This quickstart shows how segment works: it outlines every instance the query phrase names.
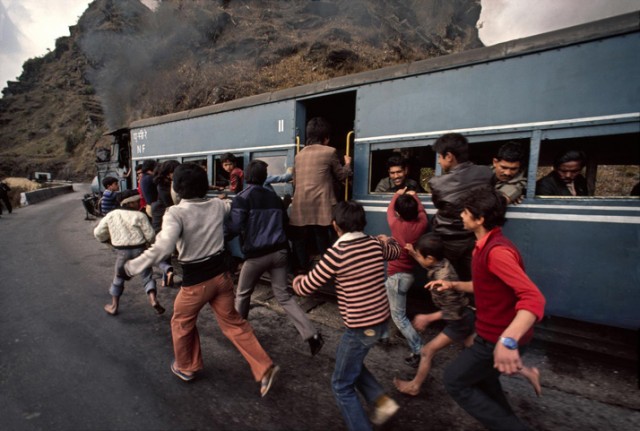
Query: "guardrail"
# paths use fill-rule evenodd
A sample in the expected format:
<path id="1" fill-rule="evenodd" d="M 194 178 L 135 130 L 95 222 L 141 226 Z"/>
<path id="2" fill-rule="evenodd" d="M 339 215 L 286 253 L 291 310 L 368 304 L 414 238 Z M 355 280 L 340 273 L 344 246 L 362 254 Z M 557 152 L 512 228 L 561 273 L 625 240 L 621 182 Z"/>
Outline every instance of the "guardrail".
<path id="1" fill-rule="evenodd" d="M 25 206 L 43 201 L 63 194 L 70 193 L 74 192 L 73 185 L 69 185 L 57 186 L 44 188 L 33 191 L 21 193 L 20 202 L 21 206 Z"/>

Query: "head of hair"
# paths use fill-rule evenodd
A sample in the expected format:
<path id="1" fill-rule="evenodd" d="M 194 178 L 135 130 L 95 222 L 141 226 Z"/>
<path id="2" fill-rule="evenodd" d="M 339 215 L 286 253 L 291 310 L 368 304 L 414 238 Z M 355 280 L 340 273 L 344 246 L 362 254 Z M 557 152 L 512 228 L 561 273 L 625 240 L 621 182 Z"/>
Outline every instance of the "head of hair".
<path id="1" fill-rule="evenodd" d="M 405 158 L 400 155 L 393 155 L 387 159 L 387 169 L 389 169 L 393 167 L 398 166 L 404 169 L 407 167 L 407 162 Z"/>
<path id="2" fill-rule="evenodd" d="M 450 152 L 455 158 L 458 163 L 462 163 L 469 160 L 469 145 L 467 140 L 463 135 L 456 133 L 448 133 L 439 137 L 434 144 L 433 148 L 435 152 L 443 156 Z"/>
<path id="3" fill-rule="evenodd" d="M 499 161 L 503 160 L 511 163 L 518 162 L 522 163 L 524 159 L 524 151 L 523 146 L 519 143 L 515 141 L 509 141 L 500 147 L 497 154 L 495 158 Z"/>
<path id="4" fill-rule="evenodd" d="M 434 258 L 439 261 L 444 258 L 444 245 L 441 238 L 438 234 L 432 232 L 422 235 L 415 244 L 414 248 L 421 256 L 425 258 L 429 256 Z"/>
<path id="5" fill-rule="evenodd" d="M 170 184 L 169 175 L 174 172 L 176 167 L 181 164 L 176 160 L 168 160 L 157 165 L 154 171 L 154 183 L 159 184 L 163 183 Z"/>
<path id="6" fill-rule="evenodd" d="M 507 204 L 505 196 L 500 192 L 491 187 L 482 187 L 470 191 L 465 194 L 462 199 L 463 208 L 469 211 L 475 219 L 483 217 L 484 221 L 483 225 L 485 229 L 490 230 L 499 226 L 503 226 L 506 222 L 506 212 Z"/>
<path id="7" fill-rule="evenodd" d="M 394 209 L 403 220 L 408 221 L 412 221 L 418 219 L 418 203 L 414 196 L 407 194 L 403 194 L 397 197 L 395 202 Z"/>
<path id="8" fill-rule="evenodd" d="M 325 139 L 329 139 L 331 134 L 331 127 L 328 121 L 322 117 L 315 117 L 308 121 L 306 128 L 306 144 L 319 144 L 324 143 Z"/>
<path id="9" fill-rule="evenodd" d="M 564 163 L 576 161 L 580 162 L 582 168 L 585 166 L 587 159 L 586 155 L 583 151 L 577 150 L 567 150 L 561 152 L 557 154 L 554 160 L 553 166 L 557 169 L 560 165 Z"/>
<path id="10" fill-rule="evenodd" d="M 104 178 L 103 177 L 102 184 L 105 187 L 103 188 L 107 188 L 114 183 L 118 183 L 118 179 L 114 177 L 110 176 L 108 176 Z"/>
<path id="11" fill-rule="evenodd" d="M 366 225 L 366 218 L 364 209 L 361 204 L 352 200 L 347 201 L 341 201 L 334 207 L 333 214 L 333 219 L 337 225 L 344 233 L 353 232 L 358 232 L 363 231 Z"/>
<path id="12" fill-rule="evenodd" d="M 138 173 L 142 172 L 142 169 L 143 165 L 141 164 L 137 164 L 139 165 L 136 165 L 135 169 L 136 173 Z"/>
<path id="13" fill-rule="evenodd" d="M 237 158 L 231 153 L 226 153 L 222 155 L 220 159 L 221 163 L 229 162 L 234 164 L 235 167 L 237 164 Z"/>
<path id="14" fill-rule="evenodd" d="M 245 182 L 249 184 L 262 185 L 265 181 L 267 177 L 267 170 L 268 164 L 261 160 L 254 159 L 250 161 L 244 171 L 244 176 Z"/>
<path id="15" fill-rule="evenodd" d="M 173 189 L 179 194 L 181 198 L 186 199 L 201 198 L 205 197 L 208 189 L 208 184 L 207 173 L 197 164 L 189 162 L 190 163 L 184 163 L 176 167 L 173 178 Z"/>
<path id="16" fill-rule="evenodd" d="M 158 163 L 154 160 L 145 160 L 143 163 L 141 168 L 143 173 L 145 173 L 149 171 L 153 171 L 155 168 L 157 164 Z"/>

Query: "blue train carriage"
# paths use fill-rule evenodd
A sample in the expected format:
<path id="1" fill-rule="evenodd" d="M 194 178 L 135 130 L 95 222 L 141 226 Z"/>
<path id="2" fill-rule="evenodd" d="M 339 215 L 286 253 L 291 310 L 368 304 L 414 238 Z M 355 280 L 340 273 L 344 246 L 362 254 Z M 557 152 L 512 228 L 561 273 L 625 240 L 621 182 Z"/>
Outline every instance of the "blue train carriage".
<path id="1" fill-rule="evenodd" d="M 507 141 L 519 141 L 529 152 L 525 169 L 529 180 L 524 203 L 509 208 L 505 230 L 523 252 L 528 272 L 548 299 L 547 314 L 629 329 L 640 327 L 636 311 L 640 306 L 639 231 L 640 199 L 628 195 L 640 177 L 640 59 L 638 55 L 640 14 L 634 13 L 580 26 L 453 55 L 367 72 L 189 111 L 137 121 L 131 124 L 131 151 L 134 165 L 145 159 L 195 161 L 206 167 L 212 184 L 224 184 L 225 178 L 218 159 L 224 152 L 233 152 L 243 164 L 256 157 L 268 161 L 270 174 L 282 174 L 292 164 L 300 142 L 304 142 L 304 126 L 311 117 L 324 116 L 333 124 L 332 143 L 341 155 L 347 153 L 354 157 L 354 178 L 339 190 L 341 198 L 353 197 L 366 205 L 369 233 L 388 232 L 385 214 L 391 195 L 373 192 L 378 181 L 386 175 L 386 159 L 398 152 L 410 161 L 410 175 L 424 187 L 423 201 L 430 217 L 435 211 L 428 195 L 427 180 L 441 173 L 431 146 L 440 135 L 453 131 L 464 134 L 471 143 L 471 159 L 478 164 L 490 164 L 499 147 Z M 535 196 L 535 179 L 549 172 L 556 152 L 566 149 L 582 149 L 589 157 L 584 173 L 589 184 L 589 198 L 567 198 Z"/>

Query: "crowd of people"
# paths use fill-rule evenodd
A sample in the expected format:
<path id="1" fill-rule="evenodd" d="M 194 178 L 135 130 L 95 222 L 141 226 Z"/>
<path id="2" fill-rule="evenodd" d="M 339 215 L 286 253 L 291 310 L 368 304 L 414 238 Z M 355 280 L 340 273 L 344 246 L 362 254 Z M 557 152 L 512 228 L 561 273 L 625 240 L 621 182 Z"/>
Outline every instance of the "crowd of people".
<path id="1" fill-rule="evenodd" d="M 321 334 L 298 304 L 294 295 L 309 296 L 331 282 L 335 288 L 338 308 L 345 327 L 337 349 L 331 388 L 348 430 L 365 430 L 387 421 L 401 408 L 364 364 L 370 348 L 389 337 L 388 325 L 391 319 L 407 341 L 410 353 L 404 362 L 418 370 L 412 381 L 394 379 L 394 385 L 401 394 L 417 395 L 428 374 L 435 353 L 456 341 L 467 347 L 446 368 L 444 382 L 447 391 L 462 408 L 490 429 L 528 429 L 512 411 L 500 385 L 499 374 L 522 374 L 540 395 L 539 370 L 524 366 L 521 356 L 532 336 L 533 325 L 543 317 L 545 299 L 524 271 L 524 264 L 517 248 L 502 233 L 507 204 L 520 202 L 527 181 L 521 174 L 522 151 L 510 143 L 495 156 L 492 168 L 473 164 L 469 159 L 468 143 L 462 135 L 452 133 L 440 137 L 434 145 L 443 173 L 429 182 L 436 213 L 430 224 L 418 195 L 418 184 L 407 176 L 408 166 L 400 157 L 392 157 L 387 164 L 389 176 L 378 183 L 380 191 L 394 193 L 386 213 L 391 235 L 365 235 L 366 215 L 361 203 L 351 200 L 337 202 L 332 182 L 345 180 L 352 174 L 351 157 L 340 158 L 330 143 L 330 124 L 322 118 L 312 118 L 307 125 L 305 147 L 295 156 L 295 167 L 282 178 L 269 177 L 267 162 L 252 159 L 242 170 L 233 157 L 225 157 L 223 167 L 230 175 L 233 200 L 224 195 L 208 198 L 209 184 L 206 170 L 194 163 L 148 161 L 139 166 L 138 190 L 119 192 L 118 178 L 103 179 L 102 218 L 93 232 L 99 241 L 109 241 L 116 251 L 115 273 L 109 292 L 113 300 L 103 308 L 110 315 L 116 315 L 125 282 L 140 273 L 151 307 L 161 315 L 165 310 L 158 301 L 152 266 L 161 268 L 163 286 L 174 286 L 173 255 L 182 269 L 182 282 L 173 306 L 171 324 L 174 358 L 169 368 L 180 380 L 191 381 L 204 366 L 196 320 L 201 309 L 209 303 L 223 333 L 247 361 L 262 397 L 268 393 L 280 369 L 260 344 L 248 320 L 252 293 L 262 273 L 269 273 L 272 291 L 314 357 L 325 345 Z M 409 319 L 407 312 L 408 293 L 414 284 L 414 268 L 422 265 L 429 275 L 428 289 L 438 310 Z M 244 259 L 234 293 L 231 258 L 226 244 L 239 235 Z M 270 187 L 271 182 L 292 180 L 295 189 L 290 210 Z M 439 319 L 446 323 L 442 332 L 425 344 L 421 331 Z M 554 170 L 563 176 L 576 168 L 564 161 Z M 286 284 L 289 270 L 295 273 L 291 292 Z M 361 404 L 358 392 L 370 407 Z"/>

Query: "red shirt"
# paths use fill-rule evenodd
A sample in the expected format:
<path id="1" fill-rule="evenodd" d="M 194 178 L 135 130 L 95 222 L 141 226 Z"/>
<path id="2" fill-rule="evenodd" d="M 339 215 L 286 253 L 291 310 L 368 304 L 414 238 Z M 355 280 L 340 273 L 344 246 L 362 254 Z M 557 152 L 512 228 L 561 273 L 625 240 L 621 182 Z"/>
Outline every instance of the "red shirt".
<path id="1" fill-rule="evenodd" d="M 391 231 L 391 235 L 399 244 L 401 248 L 401 252 L 400 256 L 397 260 L 389 261 L 387 268 L 387 275 L 390 276 L 396 273 L 407 272 L 412 272 L 414 267 L 415 262 L 404 248 L 407 243 L 414 244 L 426 230 L 427 226 L 427 217 L 423 205 L 415 194 L 413 196 L 418 203 L 418 218 L 412 221 L 406 221 L 395 214 L 395 202 L 400 195 L 395 193 L 387 209 L 387 220 Z"/>
<path id="2" fill-rule="evenodd" d="M 476 331 L 481 337 L 490 342 L 496 343 L 503 332 L 513 320 L 518 310 L 528 310 L 541 320 L 544 314 L 545 299 L 537 287 L 525 273 L 522 257 L 517 249 L 502 233 L 501 228 L 497 227 L 493 229 L 484 237 L 477 242 L 473 253 L 472 268 L 472 277 L 476 308 Z M 533 336 L 533 326 L 520 340 L 520 344 L 526 344 Z"/>
<path id="3" fill-rule="evenodd" d="M 243 176 L 244 178 L 243 170 L 237 167 L 235 167 L 230 173 L 230 184 L 229 188 L 231 193 L 239 193 L 243 188 Z"/>

